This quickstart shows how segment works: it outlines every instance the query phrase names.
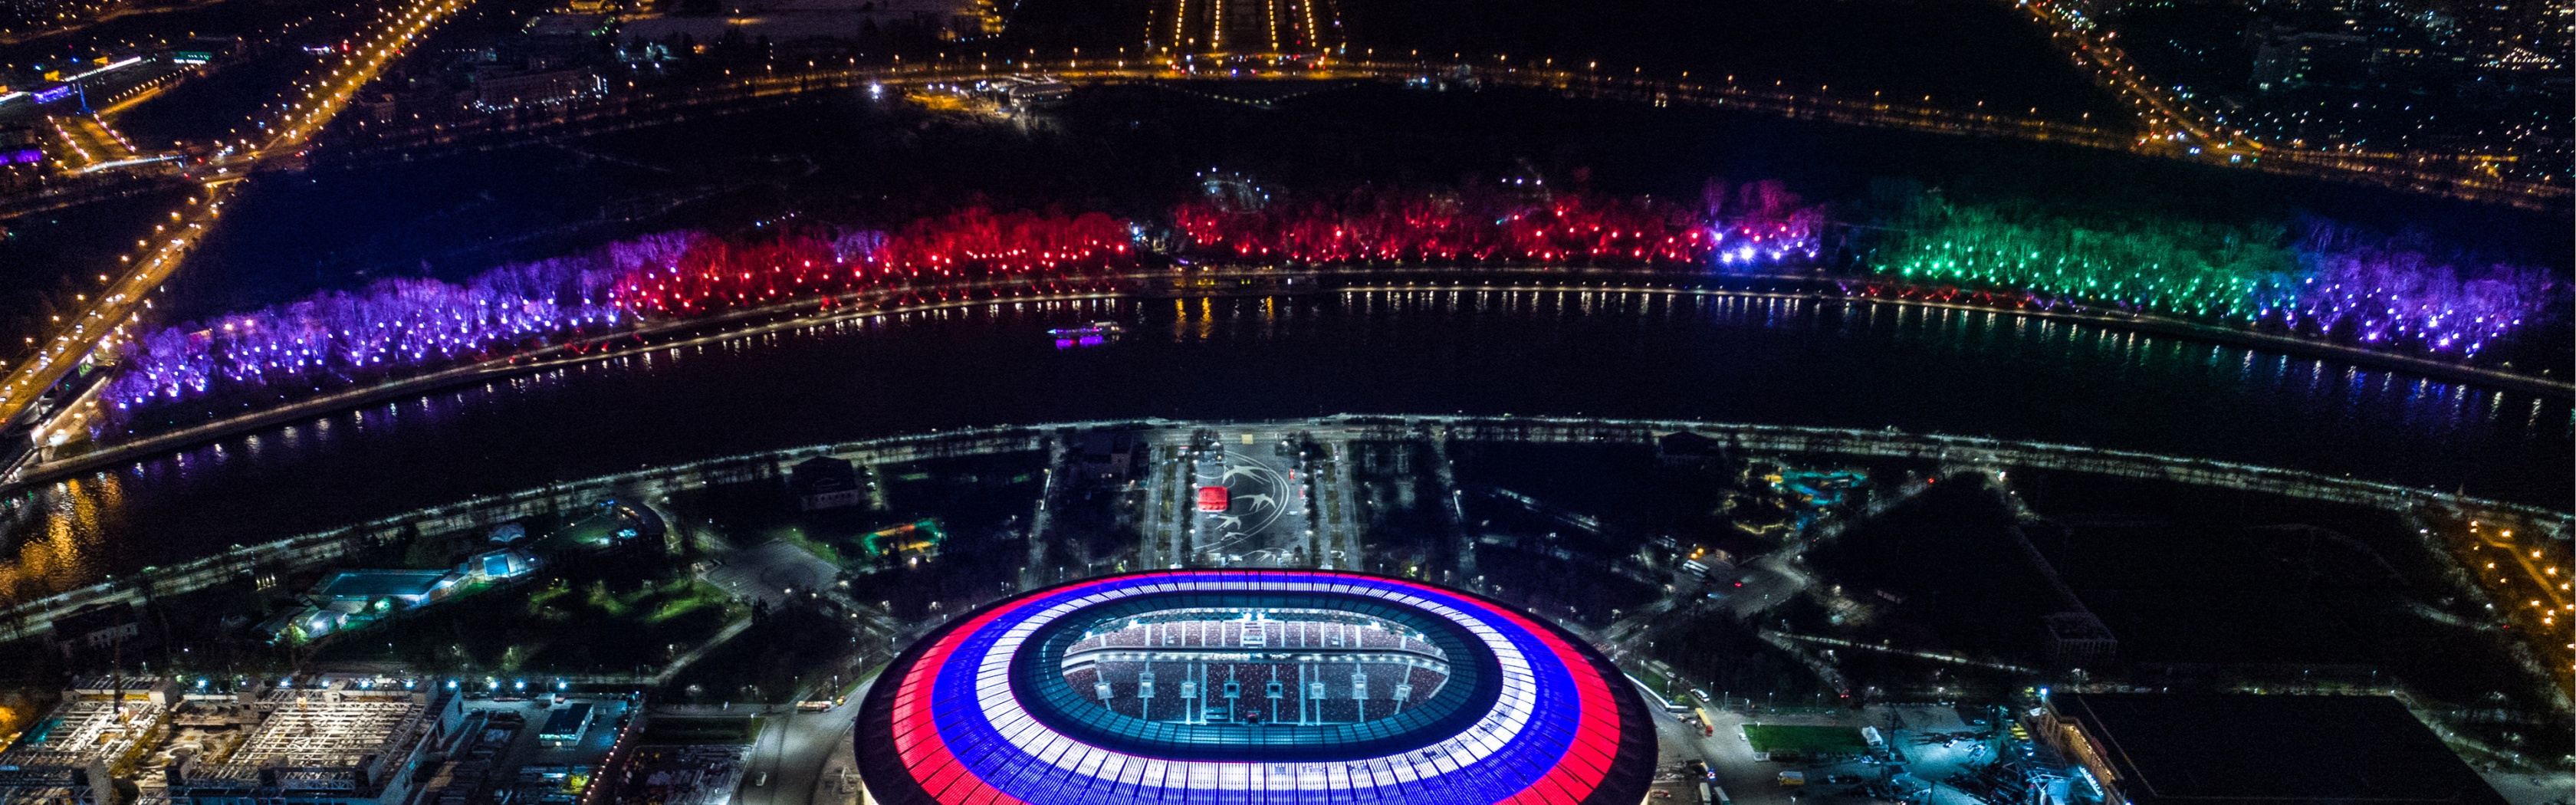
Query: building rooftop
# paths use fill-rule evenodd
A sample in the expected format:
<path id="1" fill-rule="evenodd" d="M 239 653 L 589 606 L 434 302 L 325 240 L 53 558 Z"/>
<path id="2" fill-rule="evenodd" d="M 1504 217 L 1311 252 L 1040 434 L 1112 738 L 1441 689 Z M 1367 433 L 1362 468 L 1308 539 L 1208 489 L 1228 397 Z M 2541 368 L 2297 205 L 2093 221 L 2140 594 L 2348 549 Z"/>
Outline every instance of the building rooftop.
<path id="1" fill-rule="evenodd" d="M 2189 695 L 2158 694 L 2058 694 L 2049 703 L 2060 719 L 2080 727 L 2098 746 L 2134 805 L 2282 805 L 2365 800 L 2382 805 L 2429 804 L 2502 805 L 2505 801 L 2398 700 L 2383 696 Z"/>
<path id="2" fill-rule="evenodd" d="M 587 726 L 594 706 L 587 703 L 574 703 L 564 707 L 550 710 L 546 721 L 540 732 L 540 738 L 568 740 L 578 738 Z"/>
<path id="3" fill-rule="evenodd" d="M 859 487 L 859 476 L 853 464 L 847 460 L 826 456 L 818 456 L 792 466 L 790 483 L 799 493 L 808 494 L 853 489 Z"/>
<path id="4" fill-rule="evenodd" d="M 67 701 L 39 720 L 0 755 L 0 785 L 37 785 L 68 782 L 72 772 L 96 764 L 112 766 L 120 761 L 167 716 L 165 708 L 152 702 L 129 699 L 121 702 L 105 698 L 80 697 Z"/>
<path id="5" fill-rule="evenodd" d="M 431 713 L 425 695 L 409 691 L 352 689 L 343 685 L 322 689 L 299 688 L 271 689 L 260 693 L 257 705 L 267 713 L 233 753 L 186 772 L 186 785 L 193 787 L 280 786 L 288 789 L 363 790 L 385 783 L 388 766 L 399 764 L 429 731 Z"/>

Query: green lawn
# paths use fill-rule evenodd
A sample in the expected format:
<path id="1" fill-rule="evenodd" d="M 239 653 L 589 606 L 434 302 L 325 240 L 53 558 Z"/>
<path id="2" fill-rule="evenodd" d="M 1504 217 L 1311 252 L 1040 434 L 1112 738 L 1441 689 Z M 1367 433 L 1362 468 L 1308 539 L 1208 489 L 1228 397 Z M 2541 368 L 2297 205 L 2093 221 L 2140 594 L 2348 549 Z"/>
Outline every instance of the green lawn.
<path id="1" fill-rule="evenodd" d="M 1825 755 L 1855 755 L 1868 753 L 1868 746 L 1857 728 L 1834 726 L 1747 724 L 1742 729 L 1754 751 L 1812 756 Z"/>

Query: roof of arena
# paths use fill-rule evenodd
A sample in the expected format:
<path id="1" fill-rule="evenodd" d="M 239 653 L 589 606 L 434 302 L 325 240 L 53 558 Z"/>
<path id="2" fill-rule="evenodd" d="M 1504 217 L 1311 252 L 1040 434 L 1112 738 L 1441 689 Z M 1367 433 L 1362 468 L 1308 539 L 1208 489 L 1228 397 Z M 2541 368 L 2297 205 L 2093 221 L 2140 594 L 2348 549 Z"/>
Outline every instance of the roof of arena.
<path id="1" fill-rule="evenodd" d="M 870 795 L 888 805 L 1080 802 L 1114 805 L 1155 802 L 1622 803 L 1643 800 L 1655 760 L 1655 738 L 1643 701 L 1621 674 L 1582 641 L 1533 616 L 1473 595 L 1399 579 L 1334 571 L 1162 571 L 1105 577 L 1034 591 L 967 614 L 916 643 L 888 667 L 867 696 L 854 738 Z M 1338 723 L 1240 718 L 1215 705 L 1215 684 L 1195 689 L 1196 705 L 1169 712 L 1224 714 L 1150 720 L 1114 711 L 1066 680 L 1066 650 L 1108 623 L 1132 623 L 1176 610 L 1252 613 L 1341 612 L 1393 628 L 1446 659 L 1447 679 L 1386 715 Z M 1344 655 L 1248 640 L 1223 647 L 1252 663 L 1346 663 Z M 1362 685 L 1336 689 L 1317 683 L 1309 700 L 1377 696 Z M 1131 697 L 1180 694 L 1178 682 L 1160 689 L 1127 687 Z"/>

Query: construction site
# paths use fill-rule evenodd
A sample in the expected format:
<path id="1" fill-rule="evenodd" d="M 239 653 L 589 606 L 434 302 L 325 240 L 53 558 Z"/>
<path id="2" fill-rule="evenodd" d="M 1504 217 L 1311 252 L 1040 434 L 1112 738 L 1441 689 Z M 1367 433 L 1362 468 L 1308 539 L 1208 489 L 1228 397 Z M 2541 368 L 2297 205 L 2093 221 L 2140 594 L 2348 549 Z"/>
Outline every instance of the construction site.
<path id="1" fill-rule="evenodd" d="M 585 792 L 595 770 L 634 728 L 632 701 L 619 697 L 494 696 L 461 690 L 457 681 L 353 675 L 312 675 L 275 679 L 197 680 L 124 676 L 92 678 L 62 692 L 61 702 L 0 753 L 0 802 L 16 805 L 315 803 L 389 805 L 488 801 L 573 803 Z"/>

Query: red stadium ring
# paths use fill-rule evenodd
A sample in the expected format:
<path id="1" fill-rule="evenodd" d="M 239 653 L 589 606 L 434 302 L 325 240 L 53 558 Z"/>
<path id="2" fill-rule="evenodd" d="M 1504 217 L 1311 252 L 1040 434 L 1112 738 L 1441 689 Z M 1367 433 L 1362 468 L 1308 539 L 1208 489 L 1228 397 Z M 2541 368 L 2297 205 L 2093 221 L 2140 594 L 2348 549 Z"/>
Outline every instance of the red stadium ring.
<path id="1" fill-rule="evenodd" d="M 1330 571 L 1159 571 L 1090 580 L 1037 591 L 980 609 L 918 642 L 887 668 L 863 705 L 854 739 L 871 796 L 890 805 L 1145 802 L 1621 803 L 1642 800 L 1655 760 L 1654 736 L 1641 698 L 1611 666 L 1585 645 L 1545 622 L 1479 597 L 1409 581 Z M 1235 696 L 1266 691 L 1229 682 L 1224 707 L 1213 707 L 1214 670 L 1178 715 L 1156 701 L 1150 675 L 1122 681 L 1127 697 L 1114 697 L 1107 676 L 1096 676 L 1097 703 L 1071 690 L 1065 647 L 1181 630 L 1200 642 L 1180 648 L 1163 642 L 1084 656 L 1148 658 L 1123 664 L 1225 670 L 1270 680 L 1265 695 L 1255 695 L 1249 710 Z M 1432 691 L 1383 701 L 1365 694 L 1364 669 L 1385 662 L 1440 669 L 1403 671 L 1403 679 L 1432 679 Z M 1351 670 L 1352 698 L 1330 695 L 1323 671 Z M 1332 647 L 1284 642 L 1350 633 L 1364 638 Z M 1275 713 L 1292 698 L 1300 709 L 1295 721 L 1261 717 L 1261 701 Z M 1301 680 L 1293 698 L 1278 679 L 1291 667 Z"/>

